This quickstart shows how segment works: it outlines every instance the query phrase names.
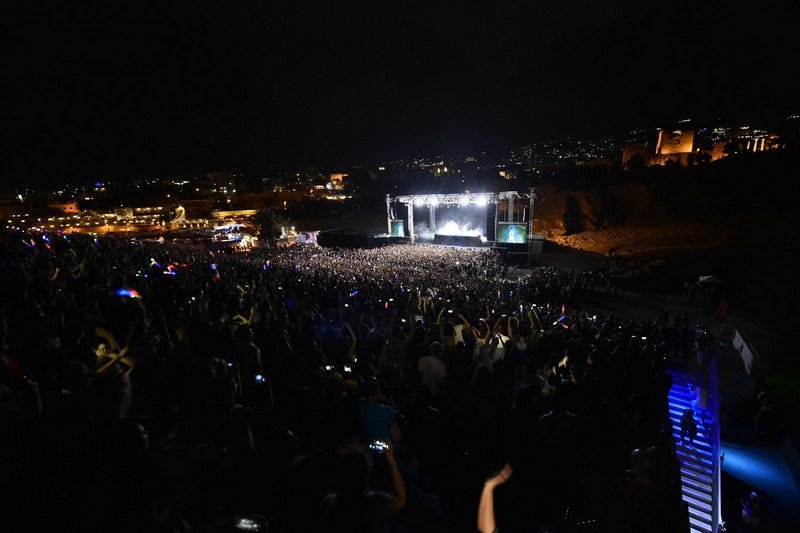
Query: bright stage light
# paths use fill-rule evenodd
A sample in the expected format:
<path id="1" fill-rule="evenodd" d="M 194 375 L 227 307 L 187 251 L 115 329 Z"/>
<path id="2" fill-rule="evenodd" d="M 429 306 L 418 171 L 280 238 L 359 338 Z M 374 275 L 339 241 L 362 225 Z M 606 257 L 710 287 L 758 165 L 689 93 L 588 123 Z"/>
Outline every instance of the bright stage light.
<path id="1" fill-rule="evenodd" d="M 459 205 L 462 206 L 467 206 L 469 203 L 469 197 L 464 196 L 459 199 Z"/>
<path id="2" fill-rule="evenodd" d="M 420 207 L 422 207 L 424 204 L 424 199 L 422 198 L 416 198 L 414 201 L 415 206 Z"/>
<path id="3" fill-rule="evenodd" d="M 440 203 L 439 202 L 438 198 L 435 198 L 435 197 L 430 200 L 430 204 L 435 207 L 436 206 Z"/>
<path id="4" fill-rule="evenodd" d="M 480 206 L 484 206 L 487 204 L 487 200 L 485 196 L 478 196 L 476 200 L 476 204 Z"/>

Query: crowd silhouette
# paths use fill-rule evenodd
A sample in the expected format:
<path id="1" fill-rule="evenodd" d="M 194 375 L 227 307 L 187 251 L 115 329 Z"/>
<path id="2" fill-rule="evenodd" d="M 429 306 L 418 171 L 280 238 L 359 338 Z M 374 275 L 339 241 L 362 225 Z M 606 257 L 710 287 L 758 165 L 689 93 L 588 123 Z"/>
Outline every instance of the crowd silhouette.
<path id="1" fill-rule="evenodd" d="M 575 531 L 580 524 L 621 531 L 685 531 L 667 397 L 670 385 L 669 360 L 695 358 L 694 329 L 680 319 L 648 321 L 589 314 L 580 307 L 585 294 L 623 283 L 611 267 L 589 271 L 539 267 L 513 278 L 497 250 L 398 244 L 364 250 L 300 245 L 238 253 L 122 237 L 6 230 L 1 239 L 2 332 L 0 365 L 3 531 L 157 532 L 267 530 L 273 532 L 388 531 L 400 533 L 426 531 Z"/>

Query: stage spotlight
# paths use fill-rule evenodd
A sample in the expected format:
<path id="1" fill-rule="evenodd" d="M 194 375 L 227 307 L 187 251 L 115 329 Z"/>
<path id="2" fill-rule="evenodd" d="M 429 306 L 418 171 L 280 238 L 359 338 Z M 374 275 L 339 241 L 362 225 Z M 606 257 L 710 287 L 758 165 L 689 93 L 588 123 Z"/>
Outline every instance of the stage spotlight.
<path id="1" fill-rule="evenodd" d="M 467 206 L 469 203 L 469 197 L 464 196 L 459 199 L 459 205 L 463 207 L 463 206 Z"/>
<path id="2" fill-rule="evenodd" d="M 479 196 L 478 198 L 477 196 L 476 202 L 478 206 L 484 206 L 487 204 L 487 200 L 485 196 Z"/>
<path id="3" fill-rule="evenodd" d="M 435 197 L 430 200 L 430 205 L 431 205 L 435 207 L 439 204 L 439 202 L 438 198 L 435 198 Z"/>
<path id="4" fill-rule="evenodd" d="M 414 202 L 415 206 L 420 207 L 422 207 L 424 204 L 424 199 L 420 197 L 419 197 L 414 200 Z"/>

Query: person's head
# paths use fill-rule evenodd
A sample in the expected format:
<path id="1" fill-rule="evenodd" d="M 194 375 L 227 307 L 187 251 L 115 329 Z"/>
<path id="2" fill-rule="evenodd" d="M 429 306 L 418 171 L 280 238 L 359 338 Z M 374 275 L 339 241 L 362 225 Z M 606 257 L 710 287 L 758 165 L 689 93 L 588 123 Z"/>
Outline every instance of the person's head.
<path id="1" fill-rule="evenodd" d="M 334 468 L 335 479 L 339 494 L 346 495 L 357 495 L 363 493 L 367 488 L 371 471 L 371 460 L 368 454 L 358 445 L 347 445 L 340 450 L 336 457 Z"/>
<path id="2" fill-rule="evenodd" d="M 56 386 L 63 392 L 67 392 L 71 394 L 83 397 L 87 392 L 89 381 L 89 370 L 87 366 L 78 360 L 72 360 L 56 372 Z"/>
<path id="3" fill-rule="evenodd" d="M 490 349 L 489 345 L 485 344 L 481 344 L 479 348 L 479 359 L 488 358 L 489 356 Z"/>
<path id="4" fill-rule="evenodd" d="M 446 337 L 454 337 L 456 333 L 455 330 L 453 323 L 448 321 L 444 325 L 442 329 L 442 335 Z"/>
<path id="5" fill-rule="evenodd" d="M 490 368 L 483 364 L 479 364 L 476 368 L 473 377 L 473 385 L 482 390 L 490 388 L 494 381 L 494 376 Z"/>
<path id="6" fill-rule="evenodd" d="M 631 453 L 631 464 L 636 480 L 645 485 L 654 487 L 657 483 L 657 478 L 658 468 L 656 454 L 655 450 L 651 448 L 636 448 Z"/>
<path id="7" fill-rule="evenodd" d="M 513 409 L 518 412 L 535 413 L 537 408 L 536 403 L 536 391 L 532 385 L 527 384 L 519 387 L 514 396 Z"/>
<path id="8" fill-rule="evenodd" d="M 433 356 L 437 357 L 441 357 L 443 352 L 443 348 L 441 343 L 437 341 L 433 341 L 429 346 L 430 354 Z"/>
<path id="9" fill-rule="evenodd" d="M 584 364 L 580 362 L 574 362 L 569 366 L 570 372 L 570 376 L 572 381 L 577 382 L 581 381 L 583 379 L 586 369 Z"/>
<path id="10" fill-rule="evenodd" d="M 364 394 L 366 398 L 374 398 L 380 396 L 380 385 L 379 381 L 377 377 L 372 375 L 365 379 L 364 384 Z"/>

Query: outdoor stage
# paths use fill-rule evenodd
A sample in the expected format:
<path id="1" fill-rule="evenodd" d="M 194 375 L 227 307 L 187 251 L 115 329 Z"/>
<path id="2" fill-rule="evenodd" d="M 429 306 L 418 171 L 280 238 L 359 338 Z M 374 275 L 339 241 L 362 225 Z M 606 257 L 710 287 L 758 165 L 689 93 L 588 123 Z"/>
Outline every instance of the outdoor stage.
<path id="1" fill-rule="evenodd" d="M 386 195 L 386 233 L 370 234 L 353 233 L 347 228 L 318 232 L 316 241 L 320 246 L 335 247 L 366 248 L 405 243 L 424 245 L 494 249 L 519 265 L 531 265 L 534 256 L 542 254 L 545 235 L 532 234 L 535 190 L 527 192 L 507 191 L 494 193 L 431 194 L 396 196 Z"/>

